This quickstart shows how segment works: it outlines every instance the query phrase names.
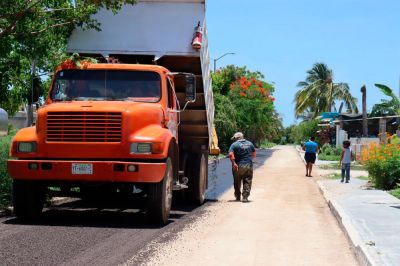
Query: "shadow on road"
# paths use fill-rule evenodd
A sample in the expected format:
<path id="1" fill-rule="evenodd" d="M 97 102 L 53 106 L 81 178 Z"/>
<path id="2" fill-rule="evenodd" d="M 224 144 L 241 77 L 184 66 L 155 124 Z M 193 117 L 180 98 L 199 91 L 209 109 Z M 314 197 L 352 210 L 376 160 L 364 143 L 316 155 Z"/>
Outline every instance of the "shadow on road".
<path id="1" fill-rule="evenodd" d="M 216 167 L 212 162 L 209 166 L 208 189 L 206 194 L 206 198 L 210 200 L 218 200 L 218 198 L 233 186 L 233 180 L 232 176 L 231 163 L 229 158 L 225 158 L 218 161 Z M 272 156 L 277 149 L 273 148 L 274 149 L 257 149 L 257 156 L 254 163 L 254 170 L 264 165 L 265 161 Z"/>
<path id="2" fill-rule="evenodd" d="M 155 229 L 166 227 L 153 224 L 145 210 L 144 199 L 140 200 L 133 200 L 128 203 L 119 201 L 105 201 L 95 203 L 78 200 L 46 208 L 38 220 L 31 223 L 23 223 L 15 217 L 12 217 L 3 221 L 4 224 L 19 224 L 39 226 L 55 226 L 101 228 L 116 228 Z M 220 196 L 232 187 L 231 162 L 226 158 L 219 160 L 213 172 L 212 163 L 209 167 L 209 183 L 206 195 L 207 201 L 205 205 L 211 204 L 217 201 Z M 169 224 L 179 221 L 196 210 L 203 208 L 183 203 L 179 200 L 175 199 L 171 211 Z M 276 149 L 262 149 L 257 151 L 257 157 L 254 164 L 254 169 L 261 167 L 269 157 L 271 157 Z"/>
<path id="3" fill-rule="evenodd" d="M 137 202 L 137 204 L 131 205 L 116 202 L 100 203 L 95 204 L 86 202 L 81 200 L 77 200 L 71 202 L 47 208 L 43 212 L 40 218 L 32 222 L 23 222 L 14 217 L 3 221 L 4 224 L 18 224 L 44 226 L 68 226 L 73 227 L 77 226 L 82 227 L 112 228 L 116 228 L 157 229 L 164 227 L 153 223 L 145 210 L 143 202 Z M 178 221 L 199 207 L 178 203 L 174 203 L 171 210 L 169 222 L 167 225 Z"/>

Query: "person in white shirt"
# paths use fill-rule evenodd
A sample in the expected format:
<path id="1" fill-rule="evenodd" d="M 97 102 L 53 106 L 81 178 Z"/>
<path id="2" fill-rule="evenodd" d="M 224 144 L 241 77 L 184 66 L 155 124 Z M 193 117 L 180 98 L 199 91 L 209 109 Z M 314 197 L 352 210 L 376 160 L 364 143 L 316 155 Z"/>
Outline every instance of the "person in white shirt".
<path id="1" fill-rule="evenodd" d="M 346 183 L 349 183 L 350 177 L 350 166 L 353 155 L 352 151 L 350 147 L 350 142 L 348 141 L 344 141 L 343 144 L 343 150 L 341 156 L 340 161 L 342 172 L 341 182 L 343 183 L 344 181 L 345 176 L 346 178 Z"/>

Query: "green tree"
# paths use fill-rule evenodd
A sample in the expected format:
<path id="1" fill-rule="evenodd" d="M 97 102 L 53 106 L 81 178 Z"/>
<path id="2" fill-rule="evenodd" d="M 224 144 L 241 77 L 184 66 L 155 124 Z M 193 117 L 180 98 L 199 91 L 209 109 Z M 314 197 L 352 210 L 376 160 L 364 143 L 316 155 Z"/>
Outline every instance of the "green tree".
<path id="1" fill-rule="evenodd" d="M 219 142 L 219 146 L 222 151 L 227 151 L 231 143 L 231 138 L 236 131 L 238 127 L 236 122 L 237 110 L 232 102 L 228 96 L 217 93 L 214 94 L 215 114 L 214 123 L 215 125 Z"/>
<path id="2" fill-rule="evenodd" d="M 294 143 L 299 144 L 307 140 L 312 136 L 316 137 L 317 141 L 318 141 L 317 135 L 317 131 L 319 130 L 318 126 L 319 120 L 315 119 L 314 120 L 304 121 L 297 125 L 291 128 L 290 135 L 290 139 L 294 141 Z"/>
<path id="3" fill-rule="evenodd" d="M 237 131 L 242 131 L 248 139 L 252 140 L 256 145 L 266 140 L 271 141 L 279 139 L 283 130 L 282 122 L 277 112 L 273 103 L 274 99 L 272 95 L 274 91 L 274 86 L 264 81 L 264 76 L 259 72 L 253 72 L 246 69 L 246 67 L 239 67 L 231 65 L 221 69 L 212 75 L 215 106 L 215 124 L 221 150 L 226 152 L 232 142 L 230 138 Z"/>
<path id="4" fill-rule="evenodd" d="M 349 87 L 347 83 L 333 83 L 333 72 L 325 63 L 315 63 L 311 69 L 307 71 L 307 75 L 306 80 L 298 83 L 297 86 L 302 88 L 296 93 L 294 101 L 295 103 L 295 114 L 297 118 L 311 113 L 313 118 L 319 115 L 323 112 L 330 112 L 335 105 L 335 101 L 343 101 L 347 108 L 348 112 L 358 112 L 357 103 L 357 99 L 351 95 Z"/>
<path id="5" fill-rule="evenodd" d="M 38 75 L 50 72 L 66 57 L 65 50 L 68 38 L 75 27 L 100 30 L 101 26 L 92 16 L 101 8 L 107 8 L 115 13 L 125 4 L 135 4 L 135 0 L 52 0 L 3 0 L 0 6 L 0 106 L 5 109 L 11 114 L 15 112 L 22 103 L 27 103 L 29 98 L 33 78 L 31 72 L 32 64 L 35 63 Z"/>
<path id="6" fill-rule="evenodd" d="M 250 71 L 245 67 L 240 67 L 233 65 L 229 65 L 225 67 L 218 70 L 214 73 L 212 73 L 213 89 L 214 93 L 225 95 L 229 94 L 231 84 L 235 82 L 241 77 L 254 77 L 258 79 L 263 79 L 264 77 L 261 72 L 254 72 Z"/>
<path id="7" fill-rule="evenodd" d="M 385 95 L 391 97 L 391 99 L 389 100 L 382 99 L 380 103 L 373 106 L 370 116 L 373 117 L 379 116 L 383 116 L 400 115 L 400 98 L 397 97 L 391 88 L 381 84 L 375 84 L 375 86 L 379 88 Z"/>

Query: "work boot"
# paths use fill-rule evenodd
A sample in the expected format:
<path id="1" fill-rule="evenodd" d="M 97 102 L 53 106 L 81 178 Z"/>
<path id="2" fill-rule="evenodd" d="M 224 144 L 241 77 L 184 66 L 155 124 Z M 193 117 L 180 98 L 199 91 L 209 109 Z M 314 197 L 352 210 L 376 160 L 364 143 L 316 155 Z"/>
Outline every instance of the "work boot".
<path id="1" fill-rule="evenodd" d="M 249 201 L 247 197 L 243 197 L 242 202 L 244 203 L 248 203 Z"/>
<path id="2" fill-rule="evenodd" d="M 237 196 L 235 197 L 236 201 L 240 201 L 241 199 L 241 197 L 239 196 Z"/>

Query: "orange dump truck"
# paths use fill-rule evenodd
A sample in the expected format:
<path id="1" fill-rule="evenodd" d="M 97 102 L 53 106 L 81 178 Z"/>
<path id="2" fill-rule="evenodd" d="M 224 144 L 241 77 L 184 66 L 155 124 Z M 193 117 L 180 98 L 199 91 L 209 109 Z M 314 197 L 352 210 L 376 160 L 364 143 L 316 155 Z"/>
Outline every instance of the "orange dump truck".
<path id="1" fill-rule="evenodd" d="M 102 23 L 102 31 L 84 31 L 77 29 L 73 32 L 68 45 L 68 52 L 98 59 L 99 63 L 82 63 L 81 67 L 62 64 L 54 74 L 46 104 L 38 110 L 36 126 L 21 129 L 14 138 L 10 152 L 11 158 L 8 162 L 9 173 L 14 180 L 13 199 L 15 213 L 19 219 L 32 219 L 38 217 L 42 211 L 46 195 L 77 196 L 84 198 L 109 196 L 129 199 L 132 194 L 145 198 L 148 212 L 155 222 L 166 223 L 170 213 L 173 190 L 185 190 L 185 199 L 199 205 L 204 202 L 207 183 L 209 153 L 218 154 L 216 137 L 213 133 L 213 115 L 214 109 L 209 67 L 208 48 L 204 21 L 205 1 L 153 1 L 140 1 L 134 6 L 126 6 L 114 17 L 111 12 L 104 10 L 98 13 L 96 18 Z"/>

